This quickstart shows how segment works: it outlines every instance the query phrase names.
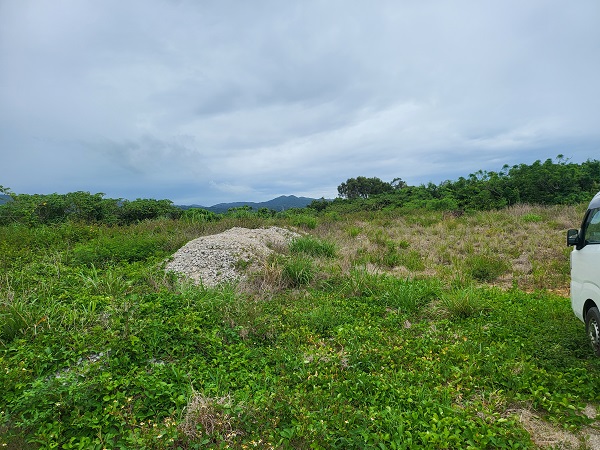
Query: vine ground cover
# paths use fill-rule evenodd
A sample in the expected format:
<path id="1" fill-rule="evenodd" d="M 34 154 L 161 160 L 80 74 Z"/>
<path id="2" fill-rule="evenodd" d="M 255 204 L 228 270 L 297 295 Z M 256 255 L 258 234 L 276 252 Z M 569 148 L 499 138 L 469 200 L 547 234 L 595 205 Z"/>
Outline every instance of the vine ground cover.
<path id="1" fill-rule="evenodd" d="M 73 224 L 34 228 L 10 226 L 0 227 L 0 386 L 0 444 L 7 448 L 344 448 L 535 448 L 518 411 L 529 411 L 551 426 L 576 435 L 583 449 L 586 430 L 597 425 L 584 411 L 598 410 L 600 362 L 589 351 L 582 324 L 574 317 L 564 291 L 569 278 L 562 230 L 577 224 L 581 213 L 576 207 L 521 207 L 448 219 L 440 213 L 402 211 L 276 219 L 249 217 L 211 223 L 159 219 L 116 228 Z M 257 289 L 228 286 L 205 290 L 163 272 L 161 262 L 188 240 L 235 226 L 271 226 L 301 225 L 310 235 L 294 243 L 287 255 L 267 261 Z"/>

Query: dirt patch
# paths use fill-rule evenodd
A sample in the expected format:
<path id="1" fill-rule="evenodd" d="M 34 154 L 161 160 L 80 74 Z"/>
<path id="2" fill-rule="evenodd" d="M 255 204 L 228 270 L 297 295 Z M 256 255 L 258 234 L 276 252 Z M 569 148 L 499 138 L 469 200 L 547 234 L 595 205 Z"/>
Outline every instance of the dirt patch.
<path id="1" fill-rule="evenodd" d="M 514 410 L 514 413 L 519 416 L 520 421 L 523 426 L 529 433 L 533 442 L 538 448 L 569 449 L 577 449 L 600 450 L 600 432 L 597 428 L 598 422 L 594 423 L 594 428 L 586 427 L 578 432 L 571 432 L 555 426 L 544 420 L 533 411 L 525 409 Z M 588 405 L 583 412 L 587 417 L 592 419 L 596 418 L 596 409 L 593 405 Z"/>

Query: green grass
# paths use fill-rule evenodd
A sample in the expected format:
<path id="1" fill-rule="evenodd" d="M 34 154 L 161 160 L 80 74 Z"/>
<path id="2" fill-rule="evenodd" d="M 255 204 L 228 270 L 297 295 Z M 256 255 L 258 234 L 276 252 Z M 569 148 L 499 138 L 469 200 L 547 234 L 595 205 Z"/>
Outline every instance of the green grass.
<path id="1" fill-rule="evenodd" d="M 314 234 L 294 241 L 288 255 L 270 259 L 265 266 L 260 290 L 239 290 L 233 285 L 210 289 L 179 281 L 161 271 L 162 259 L 191 238 L 239 224 L 229 219 L 214 222 L 156 221 L 124 227 L 98 228 L 70 224 L 33 230 L 22 227 L 0 227 L 1 245 L 0 308 L 0 444 L 8 448 L 153 448 L 164 449 L 223 448 L 408 449 L 417 448 L 535 448 L 518 412 L 527 409 L 559 429 L 578 434 L 590 421 L 580 413 L 587 404 L 598 406 L 600 360 L 591 355 L 582 325 L 572 314 L 568 299 L 545 290 L 502 289 L 486 284 L 509 271 L 491 239 L 485 247 L 446 247 L 447 261 L 462 261 L 445 276 L 421 274 L 423 267 L 431 268 L 432 260 L 412 235 L 393 235 L 414 225 L 418 237 L 429 237 L 443 223 L 429 212 L 421 222 L 415 212 L 405 218 L 380 216 L 378 225 L 360 215 L 341 217 L 349 225 L 314 227 Z M 370 258 L 401 254 L 404 260 L 381 263 L 377 270 L 357 263 L 350 245 L 360 237 L 352 231 L 356 219 L 376 243 L 364 253 Z M 460 232 L 462 222 L 474 221 L 480 236 L 496 234 L 499 221 L 510 221 L 500 213 L 455 219 L 451 229 Z M 547 266 L 562 272 L 564 253 L 537 247 L 542 254 L 553 255 Z M 533 273 L 540 283 L 557 276 L 540 271 L 538 262 Z M 419 276 L 392 275 L 398 263 Z M 299 225 L 282 218 L 278 226 Z M 44 244 L 39 246 L 21 245 L 24 241 Z M 544 222 L 525 222 L 540 227 Z"/>
<path id="2" fill-rule="evenodd" d="M 318 257 L 320 256 L 332 258 L 336 255 L 336 249 L 334 243 L 315 238 L 311 236 L 302 236 L 291 241 L 289 245 L 290 252 L 293 254 L 305 254 L 311 256 Z"/>

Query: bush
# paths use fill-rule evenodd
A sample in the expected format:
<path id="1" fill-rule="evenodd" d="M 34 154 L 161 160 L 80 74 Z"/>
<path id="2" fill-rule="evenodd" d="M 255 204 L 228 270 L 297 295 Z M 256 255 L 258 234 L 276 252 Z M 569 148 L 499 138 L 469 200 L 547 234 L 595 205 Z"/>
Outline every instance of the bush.
<path id="1" fill-rule="evenodd" d="M 183 212 L 181 216 L 181 220 L 187 223 L 198 223 L 215 222 L 220 220 L 224 217 L 220 214 L 217 214 L 208 210 L 200 208 L 189 208 Z"/>
<path id="2" fill-rule="evenodd" d="M 315 229 L 317 225 L 317 218 L 306 214 L 299 214 L 290 216 L 290 221 L 292 225 L 299 227 L 310 229 Z"/>
<path id="3" fill-rule="evenodd" d="M 124 200 L 121 205 L 118 211 L 118 219 L 121 224 L 130 224 L 144 220 L 153 219 L 164 217 L 173 219 L 178 218 L 183 214 L 182 210 L 178 208 L 169 200 L 139 199 L 132 201 Z"/>

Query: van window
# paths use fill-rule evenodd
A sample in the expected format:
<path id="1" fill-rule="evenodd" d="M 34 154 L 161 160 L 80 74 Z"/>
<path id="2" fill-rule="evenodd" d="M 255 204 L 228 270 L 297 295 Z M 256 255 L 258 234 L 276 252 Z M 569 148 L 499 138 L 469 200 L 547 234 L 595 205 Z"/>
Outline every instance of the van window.
<path id="1" fill-rule="evenodd" d="M 585 227 L 585 231 L 584 238 L 585 244 L 600 244 L 600 208 L 597 208 L 590 211 L 587 222 Z"/>

